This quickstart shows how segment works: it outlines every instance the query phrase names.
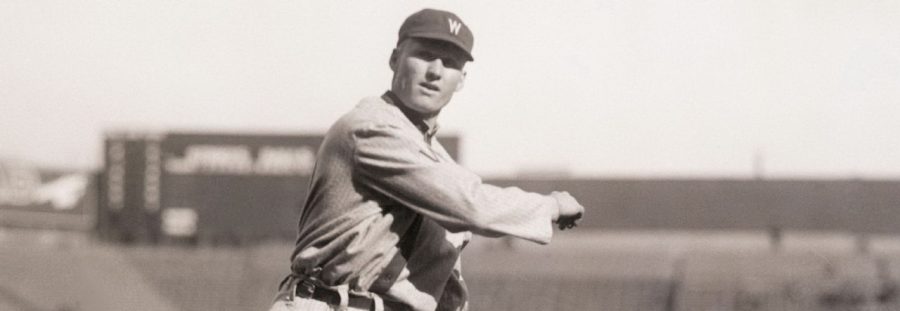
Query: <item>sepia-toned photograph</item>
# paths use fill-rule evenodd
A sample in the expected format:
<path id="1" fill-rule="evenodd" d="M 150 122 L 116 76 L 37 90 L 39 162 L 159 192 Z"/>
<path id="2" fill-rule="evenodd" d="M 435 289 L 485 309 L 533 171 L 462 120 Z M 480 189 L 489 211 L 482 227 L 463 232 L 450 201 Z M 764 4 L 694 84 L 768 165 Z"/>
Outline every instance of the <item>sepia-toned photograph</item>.
<path id="1" fill-rule="evenodd" d="M 572 1 L 214 1 L 8 0 L 0 2 L 0 311 L 234 311 L 563 310 L 640 311 L 900 311 L 900 2 L 887 0 L 669 1 L 576 0 Z"/>

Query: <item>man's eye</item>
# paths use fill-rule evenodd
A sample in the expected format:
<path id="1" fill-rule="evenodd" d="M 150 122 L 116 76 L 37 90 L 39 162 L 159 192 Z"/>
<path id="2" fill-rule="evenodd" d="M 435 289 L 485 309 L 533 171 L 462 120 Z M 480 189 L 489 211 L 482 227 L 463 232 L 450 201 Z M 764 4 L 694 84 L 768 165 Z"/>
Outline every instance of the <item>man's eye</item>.
<path id="1" fill-rule="evenodd" d="M 456 69 L 461 69 L 460 62 L 459 62 L 454 59 L 448 58 L 443 58 L 442 61 L 445 67 Z"/>

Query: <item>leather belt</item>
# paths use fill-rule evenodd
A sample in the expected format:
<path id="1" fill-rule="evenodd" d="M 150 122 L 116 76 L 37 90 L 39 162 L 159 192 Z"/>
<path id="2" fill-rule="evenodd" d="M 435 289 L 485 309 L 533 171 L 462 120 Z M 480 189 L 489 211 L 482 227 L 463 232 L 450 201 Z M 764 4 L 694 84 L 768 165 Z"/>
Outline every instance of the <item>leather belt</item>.
<path id="1" fill-rule="evenodd" d="M 317 286 L 315 287 L 311 296 L 303 292 L 299 286 L 296 293 L 298 297 L 305 298 L 310 298 L 324 302 L 330 305 L 340 305 L 341 301 L 340 294 L 336 291 L 326 288 Z M 348 297 L 348 307 L 356 308 L 359 309 L 372 310 L 374 305 L 374 301 L 372 298 L 350 294 Z"/>

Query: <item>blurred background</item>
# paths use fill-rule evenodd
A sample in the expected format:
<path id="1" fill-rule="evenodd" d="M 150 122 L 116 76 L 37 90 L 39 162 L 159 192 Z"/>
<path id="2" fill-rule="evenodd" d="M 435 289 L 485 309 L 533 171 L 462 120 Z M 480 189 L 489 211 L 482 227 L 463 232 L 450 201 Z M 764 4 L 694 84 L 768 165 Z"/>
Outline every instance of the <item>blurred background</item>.
<path id="1" fill-rule="evenodd" d="M 392 77 L 387 62 L 403 18 L 426 6 L 454 11 L 472 28 L 476 41 L 465 87 L 442 114 L 440 140 L 457 160 L 490 183 L 538 192 L 569 190 L 588 210 L 578 230 L 555 233 L 552 244 L 540 246 L 513 239 L 474 238 L 463 257 L 474 310 L 900 310 L 900 125 L 900 3 L 893 1 L 570 1 L 555 3 L 528 0 L 484 3 L 453 1 L 366 2 L 362 1 L 11 1 L 0 2 L 0 310 L 266 310 L 286 270 L 317 147 L 329 125 L 364 97 L 381 95 Z"/>

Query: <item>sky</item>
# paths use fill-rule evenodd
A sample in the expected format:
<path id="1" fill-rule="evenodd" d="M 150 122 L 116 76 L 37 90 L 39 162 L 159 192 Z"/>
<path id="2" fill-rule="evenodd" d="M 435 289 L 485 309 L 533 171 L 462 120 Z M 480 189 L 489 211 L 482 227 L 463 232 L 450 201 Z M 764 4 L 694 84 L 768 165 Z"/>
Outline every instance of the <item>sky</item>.
<path id="1" fill-rule="evenodd" d="M 23 159 L 42 166 L 88 169 L 101 168 L 104 133 L 114 130 L 279 133 L 320 133 L 364 97 L 379 95 L 390 86 L 388 59 L 403 18 L 424 7 L 452 10 L 473 29 L 475 44 L 466 84 L 440 116 L 441 132 L 462 136 L 461 164 L 486 177 L 548 172 L 595 177 L 722 177 L 899 178 L 900 170 L 900 0 L 795 0 L 712 0 L 482 1 L 123 1 L 9 0 L 0 2 L 0 158 Z"/>

